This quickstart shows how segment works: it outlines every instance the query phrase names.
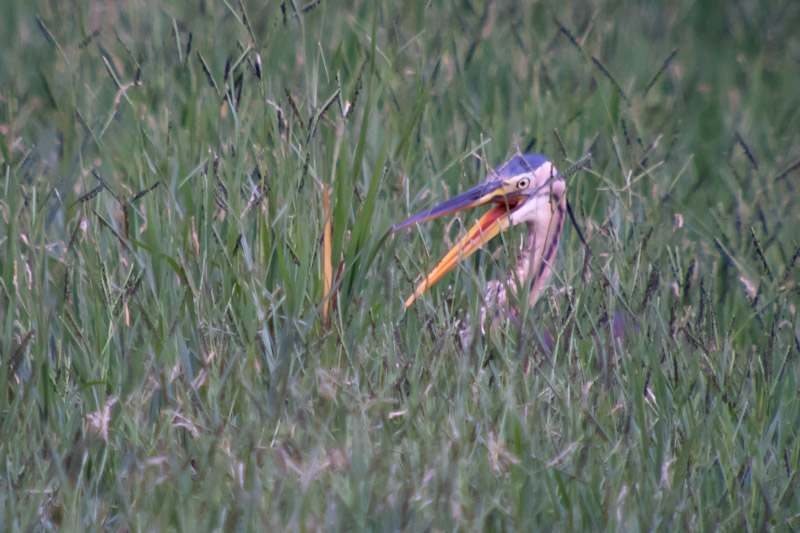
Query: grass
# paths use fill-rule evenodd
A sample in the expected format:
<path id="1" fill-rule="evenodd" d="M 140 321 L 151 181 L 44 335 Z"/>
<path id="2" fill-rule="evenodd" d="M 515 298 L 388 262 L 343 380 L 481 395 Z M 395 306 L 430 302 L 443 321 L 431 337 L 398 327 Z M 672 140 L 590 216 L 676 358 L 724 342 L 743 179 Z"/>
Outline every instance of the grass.
<path id="1" fill-rule="evenodd" d="M 800 126 L 798 4 L 670 1 L 667 5 L 443 2 L 311 2 L 156 4 L 5 2 L 0 60 L 0 458 L 0 517 L 4 530 L 317 529 L 795 530 L 800 526 L 800 444 L 799 198 Z M 592 167 L 570 179 L 567 194 L 592 253 L 589 262 L 575 230 L 567 227 L 551 295 L 523 312 L 525 320 L 463 350 L 456 338 L 465 310 L 476 316 L 484 281 L 501 276 L 521 237 L 518 229 L 458 269 L 406 312 L 402 305 L 420 274 L 434 264 L 470 219 L 431 223 L 391 236 L 391 225 L 476 183 L 517 148 L 546 154 L 562 168 L 591 151 Z M 330 187 L 333 294 L 324 293 L 323 190 Z M 547 328 L 555 334 L 552 351 L 540 344 Z M 331 304 L 330 328 L 322 324 L 325 301 Z"/>

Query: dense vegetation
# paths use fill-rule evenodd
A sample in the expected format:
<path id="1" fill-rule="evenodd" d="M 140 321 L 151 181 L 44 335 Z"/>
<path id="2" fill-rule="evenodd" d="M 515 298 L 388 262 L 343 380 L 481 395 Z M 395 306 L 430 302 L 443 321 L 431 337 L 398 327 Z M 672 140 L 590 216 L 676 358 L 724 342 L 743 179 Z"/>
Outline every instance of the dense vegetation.
<path id="1" fill-rule="evenodd" d="M 800 528 L 800 318 L 800 194 L 800 2 L 621 2 L 339 1 L 62 2 L 6 0 L 0 20 L 0 482 L 0 529 L 210 530 L 215 528 L 334 529 L 747 529 Z M 391 234 L 391 225 L 475 184 L 516 150 L 543 153 L 563 168 L 591 151 L 591 168 L 569 178 L 567 195 L 590 252 L 567 225 L 551 290 L 520 320 L 462 349 L 457 332 L 478 309 L 486 280 L 502 276 L 520 243 L 520 228 L 468 261 L 405 312 L 402 300 L 471 220 L 471 213 Z M 333 291 L 324 286 L 327 243 L 332 257 Z"/>

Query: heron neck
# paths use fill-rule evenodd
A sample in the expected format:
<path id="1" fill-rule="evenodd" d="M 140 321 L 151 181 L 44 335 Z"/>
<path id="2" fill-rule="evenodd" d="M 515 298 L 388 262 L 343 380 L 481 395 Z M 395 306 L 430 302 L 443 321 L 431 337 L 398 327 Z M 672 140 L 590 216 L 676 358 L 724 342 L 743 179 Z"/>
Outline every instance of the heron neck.
<path id="1" fill-rule="evenodd" d="M 557 252 L 564 221 L 565 207 L 563 202 L 558 202 L 554 207 L 552 215 L 548 224 L 536 223 L 531 222 L 527 224 L 528 233 L 514 272 L 514 278 L 509 280 L 509 285 L 515 287 L 517 282 L 521 282 L 529 287 L 529 305 L 533 306 L 541 294 L 552 271 L 552 266 Z"/>

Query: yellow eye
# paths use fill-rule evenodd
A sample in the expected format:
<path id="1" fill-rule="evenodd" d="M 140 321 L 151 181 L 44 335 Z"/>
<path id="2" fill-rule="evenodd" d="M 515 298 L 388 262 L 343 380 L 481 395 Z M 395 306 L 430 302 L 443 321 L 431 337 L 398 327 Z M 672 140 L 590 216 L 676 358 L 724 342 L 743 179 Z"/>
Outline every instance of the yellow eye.
<path id="1" fill-rule="evenodd" d="M 529 179 L 525 178 L 518 180 L 517 187 L 519 189 L 524 189 L 528 187 L 529 183 Z"/>

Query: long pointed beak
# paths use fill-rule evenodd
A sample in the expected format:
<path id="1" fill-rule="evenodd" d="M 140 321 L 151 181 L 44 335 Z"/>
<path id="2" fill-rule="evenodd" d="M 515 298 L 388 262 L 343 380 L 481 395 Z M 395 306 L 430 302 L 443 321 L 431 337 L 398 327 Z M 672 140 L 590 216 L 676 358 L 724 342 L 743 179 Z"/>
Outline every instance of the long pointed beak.
<path id="1" fill-rule="evenodd" d="M 397 231 L 410 225 L 492 202 L 497 204 L 479 219 L 457 245 L 450 249 L 447 253 L 416 288 L 414 292 L 405 302 L 406 309 L 430 287 L 456 266 L 459 261 L 469 256 L 494 237 L 502 230 L 509 228 L 509 215 L 512 209 L 526 197 L 507 195 L 502 181 L 495 181 L 482 184 L 432 208 L 411 217 L 402 223 L 394 227 L 392 231 Z"/>
<path id="2" fill-rule="evenodd" d="M 414 224 L 423 222 L 460 211 L 492 202 L 500 202 L 504 197 L 504 184 L 500 181 L 494 181 L 481 184 L 430 209 L 414 215 L 403 222 L 393 227 L 392 231 L 395 232 L 408 227 Z"/>

